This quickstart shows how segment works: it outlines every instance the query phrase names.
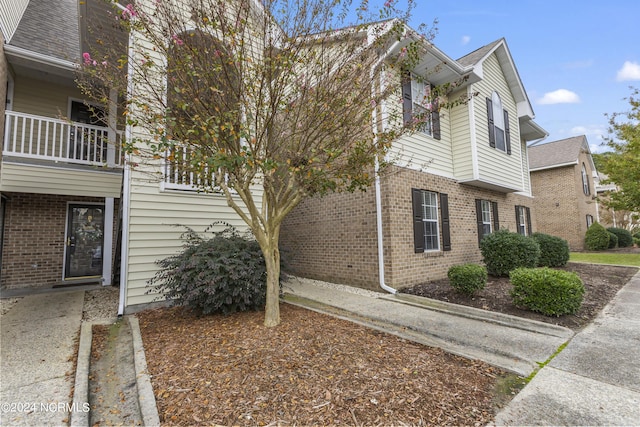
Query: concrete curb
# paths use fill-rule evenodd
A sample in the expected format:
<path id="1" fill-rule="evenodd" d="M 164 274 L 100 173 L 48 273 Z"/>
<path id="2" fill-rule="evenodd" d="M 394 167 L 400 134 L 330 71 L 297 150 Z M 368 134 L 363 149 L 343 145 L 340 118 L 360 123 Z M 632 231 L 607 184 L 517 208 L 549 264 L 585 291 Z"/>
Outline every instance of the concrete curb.
<path id="1" fill-rule="evenodd" d="M 421 307 L 426 307 L 438 311 L 468 318 L 511 327 L 527 331 L 534 332 L 566 339 L 570 339 L 575 333 L 570 329 L 565 327 L 505 314 L 446 302 L 408 294 L 397 294 L 395 295 L 386 295 L 381 298 L 400 303 Z"/>
<path id="2" fill-rule="evenodd" d="M 70 423 L 70 427 L 88 427 L 90 423 L 90 412 L 86 412 L 79 410 L 89 404 L 89 384 L 90 360 L 92 337 L 92 324 L 87 322 L 82 322 L 81 326 L 74 388 L 72 407 L 77 409 L 71 412 Z"/>
<path id="3" fill-rule="evenodd" d="M 137 388 L 138 392 L 138 400 L 144 426 L 159 426 L 160 422 L 150 377 L 147 370 L 146 358 L 143 345 L 138 319 L 133 316 L 127 316 L 131 330 L 133 339 L 133 346 Z"/>

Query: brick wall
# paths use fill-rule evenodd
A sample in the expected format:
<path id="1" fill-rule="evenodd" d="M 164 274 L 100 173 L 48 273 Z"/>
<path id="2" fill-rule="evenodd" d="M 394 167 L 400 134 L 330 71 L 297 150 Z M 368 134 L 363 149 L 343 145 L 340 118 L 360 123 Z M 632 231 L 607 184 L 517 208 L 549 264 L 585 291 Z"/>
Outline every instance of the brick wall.
<path id="1" fill-rule="evenodd" d="M 568 242 L 571 250 L 584 250 L 584 237 L 587 229 L 586 214 L 592 215 L 595 221 L 597 217 L 597 206 L 592 196 L 596 194 L 591 169 L 585 155 L 581 153 L 579 165 L 543 170 L 530 173 L 535 201 L 534 207 L 537 220 L 538 231 L 563 238 Z M 584 195 L 582 184 L 582 164 L 584 160 L 590 184 L 591 195 Z"/>
<path id="2" fill-rule="evenodd" d="M 49 287 L 61 283 L 62 279 L 64 258 L 64 243 L 68 201 L 103 203 L 105 199 L 97 198 L 87 198 L 71 196 L 17 193 L 4 193 L 8 197 L 6 203 L 1 282 L 3 288 L 32 288 Z M 114 224 L 114 235 L 117 228 Z M 116 200 L 116 213 L 118 200 Z"/>
<path id="3" fill-rule="evenodd" d="M 391 168 L 382 180 L 383 230 L 385 265 L 385 281 L 387 285 L 398 288 L 444 278 L 450 266 L 466 262 L 482 262 L 478 244 L 475 199 L 487 199 L 498 203 L 500 227 L 516 231 L 515 205 L 532 206 L 532 199 L 524 196 L 502 193 L 458 184 L 451 179 L 401 168 Z M 334 194 L 321 198 L 307 199 L 285 219 L 281 234 L 281 246 L 287 255 L 289 271 L 302 276 L 379 290 L 375 193 L 374 188 L 370 188 L 366 193 Z M 413 218 L 411 196 L 411 188 L 416 188 L 448 194 L 452 250 L 446 251 L 415 253 L 413 245 Z M 532 224 L 535 232 L 535 218 L 532 211 Z"/>

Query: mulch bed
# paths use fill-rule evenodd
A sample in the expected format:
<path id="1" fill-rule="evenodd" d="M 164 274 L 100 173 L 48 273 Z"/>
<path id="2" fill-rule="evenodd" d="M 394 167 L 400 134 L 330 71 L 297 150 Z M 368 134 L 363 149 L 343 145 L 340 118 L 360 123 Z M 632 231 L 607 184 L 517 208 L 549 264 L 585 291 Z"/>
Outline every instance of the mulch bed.
<path id="1" fill-rule="evenodd" d="M 473 296 L 469 296 L 458 293 L 450 285 L 448 279 L 441 280 L 402 289 L 402 292 L 467 306 L 493 311 L 567 327 L 577 331 L 589 324 L 615 295 L 630 279 L 638 271 L 638 267 L 627 267 L 574 263 L 570 263 L 560 269 L 577 273 L 583 281 L 586 290 L 580 310 L 575 315 L 565 315 L 557 317 L 550 317 L 515 306 L 512 301 L 510 294 L 512 287 L 508 277 L 490 277 L 485 288 L 479 291 Z"/>
<path id="2" fill-rule="evenodd" d="M 472 361 L 335 318 L 297 307 L 281 304 L 282 324 L 275 328 L 264 328 L 262 312 L 248 312 L 225 316 L 219 315 L 200 317 L 183 308 L 158 309 L 139 313 L 142 336 L 161 421 L 165 425 L 441 425 L 485 425 L 492 420 L 496 411 L 496 385 L 506 373 L 482 362 Z"/>

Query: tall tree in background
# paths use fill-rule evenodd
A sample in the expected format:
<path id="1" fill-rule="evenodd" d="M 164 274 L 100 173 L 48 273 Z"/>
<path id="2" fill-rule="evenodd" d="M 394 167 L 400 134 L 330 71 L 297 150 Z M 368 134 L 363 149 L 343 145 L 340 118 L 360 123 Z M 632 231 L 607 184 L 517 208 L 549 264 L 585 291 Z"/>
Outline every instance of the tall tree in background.
<path id="1" fill-rule="evenodd" d="M 424 53 L 432 34 L 408 32 L 405 24 L 414 5 L 410 0 L 406 11 L 397 10 L 395 1 L 388 1 L 373 14 L 364 0 L 359 5 L 337 0 L 140 0 L 114 16 L 134 42 L 127 55 L 119 55 L 105 39 L 98 40 L 95 51 L 85 53 L 83 70 L 78 80 L 87 94 L 106 103 L 108 90 L 118 90 L 129 125 L 136 131 L 126 144 L 132 160 L 142 170 L 158 172 L 159 159 L 166 158 L 170 166 L 168 173 L 184 183 L 198 186 L 201 191 L 223 193 L 230 207 L 249 225 L 265 256 L 268 279 L 265 325 L 274 326 L 280 323 L 279 306 L 280 254 L 278 244 L 281 224 L 286 215 L 305 197 L 333 192 L 363 190 L 372 184 L 379 159 L 383 159 L 394 139 L 420 125 L 419 120 L 407 126 L 401 118 L 402 108 L 381 108 L 385 105 L 401 105 L 399 69 L 407 69 Z M 439 104 L 424 100 L 428 106 Z"/>
<path id="2" fill-rule="evenodd" d="M 632 93 L 628 99 L 631 108 L 628 112 L 608 114 L 610 127 L 609 131 L 610 137 L 606 139 L 606 144 L 612 151 L 599 160 L 603 161 L 602 171 L 608 175 L 608 179 L 604 183 L 612 182 L 618 186 L 619 191 L 610 193 L 609 199 L 603 201 L 607 206 L 618 211 L 629 211 L 637 217 L 640 211 L 640 89 L 632 89 Z"/>

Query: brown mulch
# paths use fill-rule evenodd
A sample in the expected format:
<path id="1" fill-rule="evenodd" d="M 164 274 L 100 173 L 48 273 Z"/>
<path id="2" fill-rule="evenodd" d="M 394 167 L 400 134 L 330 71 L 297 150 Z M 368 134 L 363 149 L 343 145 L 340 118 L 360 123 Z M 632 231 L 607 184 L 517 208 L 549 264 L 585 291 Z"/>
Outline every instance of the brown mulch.
<path id="1" fill-rule="evenodd" d="M 567 327 L 577 331 L 589 324 L 615 295 L 630 279 L 638 271 L 638 267 L 627 267 L 574 263 L 568 263 L 566 267 L 560 269 L 577 273 L 583 281 L 586 290 L 580 310 L 575 315 L 565 315 L 558 317 L 550 317 L 515 306 L 512 301 L 510 294 L 512 287 L 508 277 L 494 277 L 490 276 L 484 289 L 479 291 L 473 296 L 469 296 L 458 293 L 450 286 L 448 278 L 400 290 L 405 293 L 422 296 L 452 303 L 493 311 Z"/>
<path id="2" fill-rule="evenodd" d="M 264 328 L 262 312 L 248 312 L 225 316 L 219 315 L 200 317 L 183 308 L 158 309 L 138 313 L 145 351 L 161 421 L 165 425 L 441 425 L 485 425 L 493 419 L 497 405 L 496 395 L 512 395 L 512 389 L 496 392 L 496 386 L 504 386 L 505 373 L 482 362 L 468 360 L 436 349 L 417 344 L 346 321 L 297 307 L 281 303 L 281 325 L 275 328 Z"/>

